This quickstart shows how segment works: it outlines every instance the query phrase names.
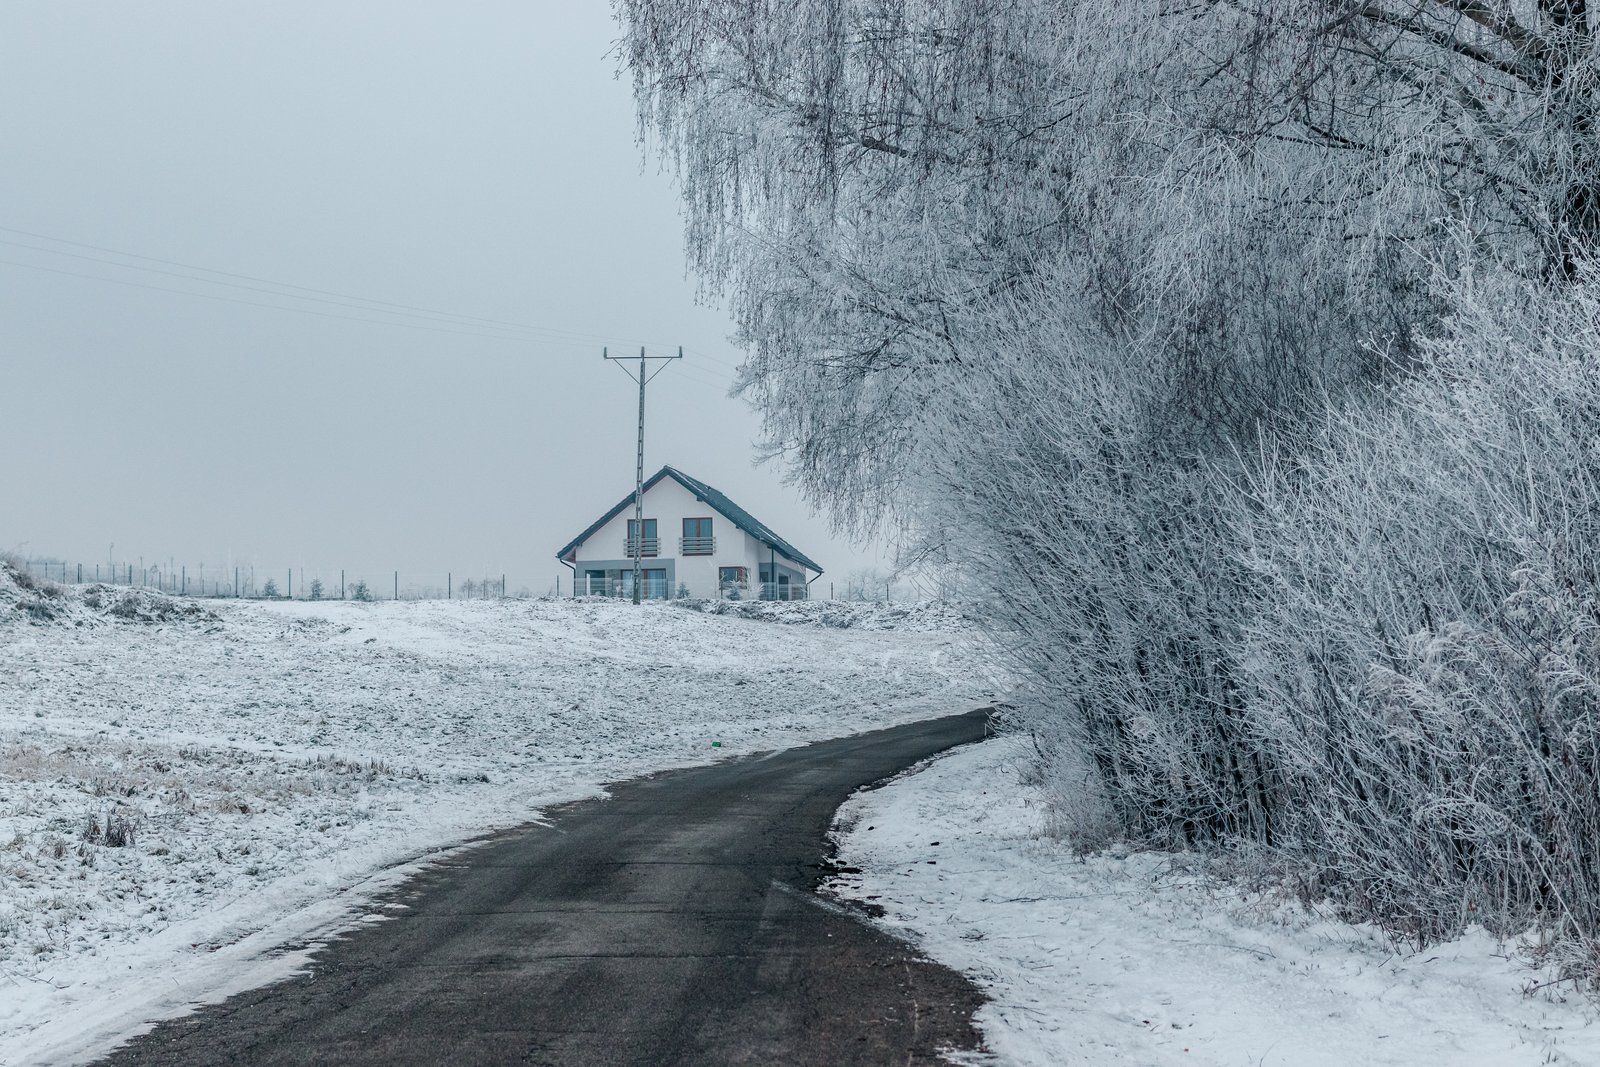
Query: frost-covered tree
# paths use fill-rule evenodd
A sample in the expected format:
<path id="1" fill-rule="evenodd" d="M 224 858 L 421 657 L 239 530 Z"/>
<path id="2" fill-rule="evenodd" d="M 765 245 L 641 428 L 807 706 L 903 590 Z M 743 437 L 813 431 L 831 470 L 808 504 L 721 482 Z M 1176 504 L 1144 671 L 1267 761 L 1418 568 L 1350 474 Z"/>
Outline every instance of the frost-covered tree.
<path id="1" fill-rule="evenodd" d="M 812 498 L 859 527 L 890 518 L 918 552 L 944 552 L 986 595 L 990 623 L 1028 682 L 1018 706 L 1062 791 L 1091 782 L 1122 831 L 1150 839 L 1267 845 L 1378 917 L 1427 935 L 1449 926 L 1447 900 L 1498 911 L 1504 924 L 1552 914 L 1583 938 L 1598 937 L 1595 846 L 1581 846 L 1588 778 L 1557 769 L 1593 762 L 1562 694 L 1587 693 L 1578 602 L 1540 595 L 1551 582 L 1570 590 L 1592 562 L 1587 523 L 1584 359 L 1547 359 L 1561 340 L 1519 310 L 1518 299 L 1575 336 L 1591 306 L 1586 262 L 1600 233 L 1595 17 L 1583 0 L 1004 0 L 615 0 L 645 135 L 681 177 L 689 259 L 708 287 L 727 296 L 748 356 L 737 386 L 763 413 L 770 445 Z M 1542 390 L 1573 406 L 1525 440 L 1553 442 L 1548 483 L 1511 461 L 1532 454 L 1506 431 Z M 1491 796 L 1463 789 L 1463 754 L 1491 748 L 1514 785 Z M 1526 710 L 1474 732 L 1473 717 L 1509 701 Z M 1471 277 L 1506 287 L 1488 313 Z"/>
<path id="2" fill-rule="evenodd" d="M 997 0 L 811 0 L 777 8 L 750 0 L 619 0 L 625 57 L 634 75 L 645 130 L 658 138 L 684 183 L 689 257 L 709 285 L 727 291 L 750 356 L 741 385 L 766 415 L 773 450 L 787 454 L 807 490 L 852 517 L 873 517 L 904 488 L 900 462 L 921 438 L 923 404 L 974 358 L 966 321 L 1000 301 L 1025 311 L 1042 270 L 1077 301 L 1084 325 L 1163 352 L 1169 404 L 1196 418 L 1202 430 L 1246 427 L 1312 393 L 1373 374 L 1370 341 L 1403 346 L 1427 307 L 1414 258 L 1437 242 L 1436 219 L 1462 216 L 1507 256 L 1535 262 L 1539 241 L 1580 229 L 1559 190 L 1584 184 L 1556 134 L 1577 123 L 1554 85 L 1532 86 L 1471 36 L 1490 32 L 1462 3 L 1361 4 L 1001 2 Z M 1533 114 L 1552 132 L 1545 151 L 1505 143 Z M 1552 30 L 1549 62 L 1571 50 Z"/>
<path id="3" fill-rule="evenodd" d="M 727 291 L 750 356 L 741 385 L 766 415 L 773 450 L 789 456 L 803 486 L 850 517 L 874 517 L 905 488 L 901 462 L 921 439 L 924 402 L 982 353 L 968 343 L 967 318 L 1001 300 L 1025 313 L 1041 273 L 1076 300 L 1085 326 L 1161 352 L 1166 405 L 1196 419 L 1201 436 L 1244 429 L 1382 368 L 1373 346 L 1403 355 L 1415 325 L 1430 316 L 1421 259 L 1448 254 L 1441 218 L 1467 224 L 1483 251 L 1528 272 L 1567 271 L 1594 232 L 1593 37 L 1584 0 L 1343 0 L 1105 4 L 1079 0 L 808 0 L 778 7 L 750 0 L 616 0 L 645 132 L 655 137 L 683 180 L 689 257 L 709 285 Z"/>
<path id="4" fill-rule="evenodd" d="M 1600 237 L 1600 162 L 1594 141 L 1600 85 L 1596 80 L 1595 19 L 1587 0 L 1334 0 L 1298 5 L 1279 0 L 1255 10 L 1262 24 L 1300 23 L 1307 43 L 1297 80 L 1292 121 L 1317 143 L 1340 152 L 1392 157 L 1395 179 L 1387 187 L 1431 179 L 1457 201 L 1450 215 L 1481 211 L 1485 221 L 1518 230 L 1538 250 L 1533 265 L 1569 280 Z M 1505 235 L 1486 228 L 1479 236 L 1491 244 Z"/>
<path id="5" fill-rule="evenodd" d="M 1231 489 L 1235 558 L 1251 576 L 1242 596 L 1235 678 L 1244 698 L 1250 745 L 1271 763 L 1287 849 L 1324 882 L 1359 892 L 1362 907 L 1414 937 L 1425 938 L 1480 920 L 1517 934 L 1538 922 L 1577 972 L 1594 977 L 1600 931 L 1600 560 L 1600 468 L 1593 443 L 1600 420 L 1600 291 L 1592 279 L 1568 288 L 1470 276 L 1449 283 L 1453 314 L 1440 335 L 1423 341 L 1416 373 L 1368 404 L 1338 412 L 1298 453 L 1271 456 Z"/>

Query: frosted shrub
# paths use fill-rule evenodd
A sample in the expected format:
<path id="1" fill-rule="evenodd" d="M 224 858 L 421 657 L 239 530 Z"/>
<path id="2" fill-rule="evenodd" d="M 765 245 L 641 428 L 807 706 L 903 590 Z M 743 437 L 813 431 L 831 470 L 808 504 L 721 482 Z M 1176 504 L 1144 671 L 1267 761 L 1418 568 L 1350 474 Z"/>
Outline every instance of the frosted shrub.
<path id="1" fill-rule="evenodd" d="M 925 451 L 915 470 L 938 488 L 917 517 L 944 533 L 976 586 L 989 590 L 984 613 L 1027 682 L 1012 719 L 1035 735 L 1046 760 L 1046 784 L 1062 801 L 1084 789 L 1084 766 L 1101 776 L 1104 798 L 1126 834 L 1174 844 L 1271 834 L 1270 817 L 1231 665 L 1238 647 L 1239 585 L 1245 572 L 1225 549 L 1232 530 L 1209 469 L 1150 423 L 1172 381 L 1156 360 L 1102 335 L 1071 329 L 1069 317 L 993 334 L 996 356 L 967 372 L 939 410 L 961 447 Z M 1031 354 L 1043 348 L 1054 354 L 1048 361 Z"/>
<path id="2" fill-rule="evenodd" d="M 1292 848 L 1361 907 L 1424 939 L 1480 918 L 1507 930 L 1538 922 L 1572 944 L 1600 945 L 1600 571 L 1600 301 L 1588 284 L 1561 291 L 1509 284 L 1488 293 L 1462 286 L 1447 334 L 1426 344 L 1416 376 L 1374 404 L 1342 414 L 1293 464 L 1267 464 L 1239 506 L 1242 556 L 1259 579 L 1242 623 L 1246 645 L 1239 659 L 1254 730 L 1284 776 L 1282 810 L 1292 821 Z"/>
<path id="3" fill-rule="evenodd" d="M 1438 339 L 1423 341 L 1403 382 L 1346 397 L 1325 416 L 1245 455 L 1199 454 L 1160 412 L 1173 379 L 1156 358 L 1044 319 L 992 337 L 994 357 L 965 374 L 936 413 L 963 447 L 925 451 L 914 470 L 934 491 L 916 520 L 942 533 L 987 595 L 984 611 L 1027 683 L 1007 717 L 1032 735 L 1058 830 L 1083 847 L 1098 847 L 1114 832 L 1149 842 L 1263 850 L 1296 881 L 1420 943 L 1477 920 L 1505 933 L 1540 924 L 1575 961 L 1600 941 L 1600 325 L 1600 301 L 1586 285 L 1562 291 L 1511 283 L 1485 293 L 1465 283 L 1443 293 L 1455 312 Z"/>

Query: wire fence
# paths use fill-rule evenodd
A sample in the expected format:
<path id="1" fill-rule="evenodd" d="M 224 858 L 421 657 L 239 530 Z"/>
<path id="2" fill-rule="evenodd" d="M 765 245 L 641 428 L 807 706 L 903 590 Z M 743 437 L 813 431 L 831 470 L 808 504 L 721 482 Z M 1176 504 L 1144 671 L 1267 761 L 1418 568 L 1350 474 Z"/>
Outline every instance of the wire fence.
<path id="1" fill-rule="evenodd" d="M 633 587 L 631 571 L 601 578 L 560 572 L 541 582 L 503 573 L 379 571 L 368 569 L 289 567 L 274 568 L 248 564 L 219 566 L 127 561 L 86 563 L 54 559 L 26 559 L 19 564 L 33 577 L 66 585 L 95 583 L 156 591 L 172 595 L 209 598 L 323 601 L 522 599 L 585 596 L 632 599 Z M 640 585 L 641 599 L 709 598 L 713 599 L 894 601 L 894 589 L 890 583 L 847 583 L 836 597 L 833 582 L 759 582 L 720 583 L 704 588 L 667 580 L 646 570 Z"/>
<path id="2" fill-rule="evenodd" d="M 374 571 L 370 569 L 287 567 L 273 569 L 250 564 L 215 566 L 123 561 L 90 563 L 55 560 L 28 559 L 20 565 L 33 577 L 69 585 L 94 583 L 148 589 L 173 595 L 212 598 L 375 601 L 403 600 L 531 598 L 558 594 L 557 578 L 547 584 L 508 580 L 508 573 Z"/>

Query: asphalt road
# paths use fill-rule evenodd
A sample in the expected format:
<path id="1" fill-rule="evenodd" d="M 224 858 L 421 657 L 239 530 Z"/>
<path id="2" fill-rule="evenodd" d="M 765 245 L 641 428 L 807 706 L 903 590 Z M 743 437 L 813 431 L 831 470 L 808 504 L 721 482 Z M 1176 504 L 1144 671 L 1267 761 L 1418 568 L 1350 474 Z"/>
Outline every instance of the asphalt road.
<path id="1" fill-rule="evenodd" d="M 829 861 L 825 835 L 837 806 L 858 786 L 885 778 L 942 749 L 982 739 L 986 715 L 978 712 L 622 784 L 608 800 L 578 803 L 553 812 L 553 824 L 503 834 L 420 875 L 395 896 L 394 920 L 363 924 L 317 953 L 308 975 L 246 993 L 161 1026 L 115 1051 L 106 1064 L 254 1064 L 827 1065 L 934 1063 L 940 1048 L 978 1048 L 971 1017 L 983 998 L 964 977 L 916 957 L 906 946 L 811 893 Z"/>

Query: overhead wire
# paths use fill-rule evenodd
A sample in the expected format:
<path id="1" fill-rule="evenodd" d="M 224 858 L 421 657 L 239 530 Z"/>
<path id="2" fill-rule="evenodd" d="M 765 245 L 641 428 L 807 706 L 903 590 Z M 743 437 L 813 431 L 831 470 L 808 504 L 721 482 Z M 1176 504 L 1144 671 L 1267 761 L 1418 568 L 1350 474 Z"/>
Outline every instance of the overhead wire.
<path id="1" fill-rule="evenodd" d="M 231 282 L 210 278 L 199 278 L 135 264 L 117 262 L 57 249 L 45 248 L 0 238 L 0 243 L 50 254 L 87 260 L 120 269 L 143 270 L 207 284 L 224 285 L 280 296 L 287 299 L 313 300 L 324 303 L 359 302 L 359 309 L 380 313 L 449 320 L 478 327 L 534 332 L 607 343 L 640 343 L 635 339 L 454 312 L 352 294 L 147 255 L 1 225 L 0 231 L 96 252 L 236 280 Z M 736 371 L 734 364 L 708 353 L 698 352 L 701 357 Z M 238 282 L 252 282 L 296 292 L 281 293 Z M 645 340 L 643 344 L 669 348 L 665 343 Z M 312 296 L 299 296 L 294 293 L 306 293 Z"/>
<path id="2" fill-rule="evenodd" d="M 493 334 L 390 320 L 373 319 L 287 305 L 267 303 L 243 298 L 156 285 L 125 279 L 114 278 L 6 259 L 0 259 L 0 264 L 10 266 L 131 287 L 263 308 L 371 324 L 393 326 L 430 332 L 471 336 L 499 340 L 522 340 L 503 334 Z M 578 342 L 545 341 L 551 344 L 577 345 Z"/>
<path id="3" fill-rule="evenodd" d="M 113 278 L 1 258 L 0 265 L 9 266 L 135 288 L 280 311 L 355 322 L 368 325 L 392 326 L 427 332 L 479 338 L 508 342 L 536 341 L 541 344 L 587 350 L 593 347 L 591 343 L 572 340 L 525 338 L 503 333 L 490 333 L 385 319 L 374 319 L 328 311 L 265 302 L 220 294 L 199 292 L 125 279 Z M 729 384 L 697 369 L 691 368 L 687 370 L 691 380 L 704 387 L 713 388 L 726 397 Z"/>
<path id="4" fill-rule="evenodd" d="M 369 313 L 361 316 L 153 284 L 2 258 L 0 264 L 36 271 L 185 296 L 374 325 L 387 325 L 422 331 L 507 341 L 535 341 L 544 345 L 586 350 L 596 341 L 633 344 L 613 336 L 441 311 L 204 267 L 2 226 L 0 231 L 68 245 L 220 277 L 202 277 L 0 238 L 0 244 L 79 260 L 114 269 L 137 270 L 205 285 L 223 286 L 287 300 L 307 301 Z M 691 380 L 727 395 L 735 365 L 701 350 L 692 350 L 698 359 L 721 365 L 729 374 L 728 379 L 692 366 L 682 368 Z M 250 285 L 229 278 L 262 283 Z"/>
<path id="5" fill-rule="evenodd" d="M 295 295 L 264 287 L 214 279 L 209 279 L 153 267 L 114 263 L 100 258 L 1 239 L 0 244 L 82 260 L 109 267 L 138 270 L 209 285 L 225 286 L 288 299 L 308 301 L 382 314 L 415 318 L 424 317 L 416 313 L 382 310 L 355 303 L 323 297 Z M 518 335 L 501 331 L 493 334 L 480 331 L 490 327 L 481 327 L 473 336 L 514 337 Z M 428 317 L 424 321 L 449 323 L 451 321 Z M 168 291 L 202 295 L 191 290 L 173 290 Z M 277 307 L 293 310 L 292 306 L 276 305 L 257 305 Z M 5 260 L 12 265 L 37 266 Z M 389 322 L 392 320 L 373 319 L 360 321 Z M 394 325 L 411 325 L 403 322 L 393 322 Z M 100 277 L 92 275 L 78 275 L 84 277 Z M 452 323 L 458 327 L 464 323 Z M 581 343 L 561 341 L 560 343 Z M 39 269 L 52 269 L 40 266 Z"/>

